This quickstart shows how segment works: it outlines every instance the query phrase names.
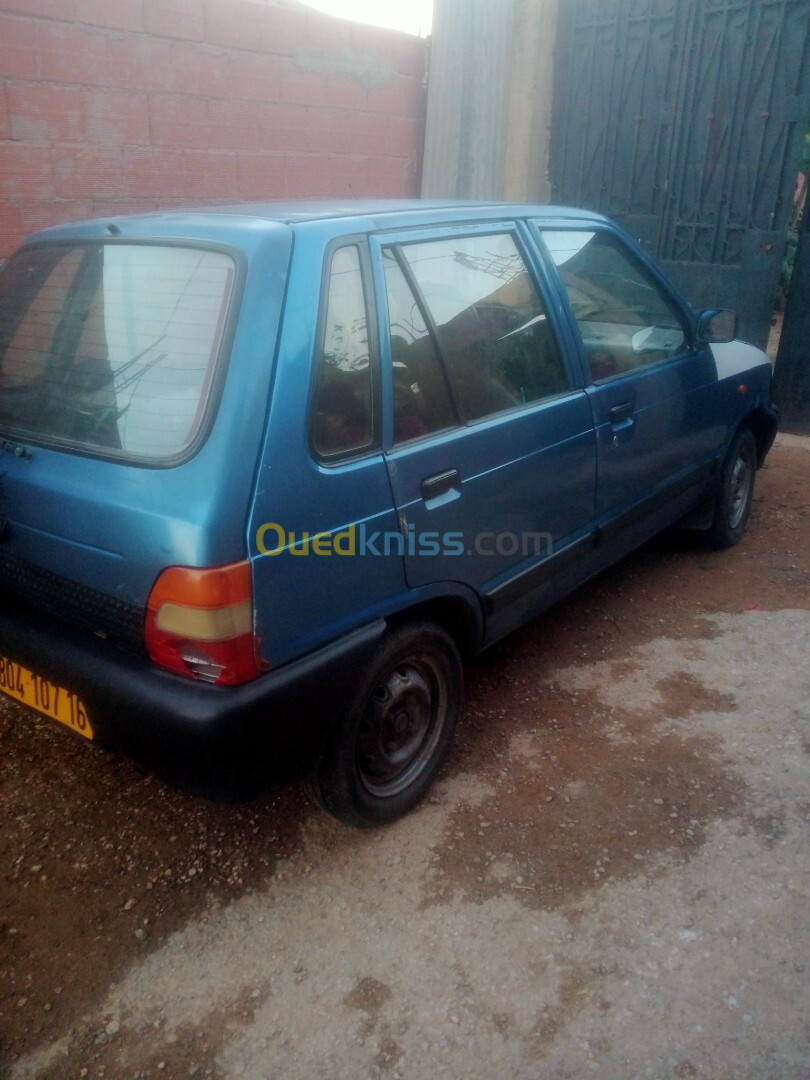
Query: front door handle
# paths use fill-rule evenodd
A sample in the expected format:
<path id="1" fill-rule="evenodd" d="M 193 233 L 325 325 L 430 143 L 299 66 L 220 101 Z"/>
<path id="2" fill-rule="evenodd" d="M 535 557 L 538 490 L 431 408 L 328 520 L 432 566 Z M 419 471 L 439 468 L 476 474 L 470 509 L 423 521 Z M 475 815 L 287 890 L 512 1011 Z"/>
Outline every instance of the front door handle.
<path id="1" fill-rule="evenodd" d="M 611 424 L 616 425 L 621 423 L 630 418 L 634 411 L 634 406 L 633 402 L 625 402 L 611 408 L 609 414 Z"/>
<path id="2" fill-rule="evenodd" d="M 460 481 L 460 475 L 457 469 L 450 469 L 425 479 L 421 482 L 421 495 L 424 500 L 434 499 L 444 494 L 459 485 Z"/>

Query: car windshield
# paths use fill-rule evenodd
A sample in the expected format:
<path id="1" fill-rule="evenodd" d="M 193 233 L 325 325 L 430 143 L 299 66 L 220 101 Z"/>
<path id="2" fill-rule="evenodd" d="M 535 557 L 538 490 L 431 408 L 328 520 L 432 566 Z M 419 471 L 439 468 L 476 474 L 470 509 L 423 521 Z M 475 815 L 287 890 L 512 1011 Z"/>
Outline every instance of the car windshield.
<path id="1" fill-rule="evenodd" d="M 169 461 L 185 454 L 196 437 L 206 411 L 235 274 L 234 259 L 222 252 L 180 246 L 112 243 L 41 246 L 22 250 L 0 271 L 0 432 L 136 460 Z"/>

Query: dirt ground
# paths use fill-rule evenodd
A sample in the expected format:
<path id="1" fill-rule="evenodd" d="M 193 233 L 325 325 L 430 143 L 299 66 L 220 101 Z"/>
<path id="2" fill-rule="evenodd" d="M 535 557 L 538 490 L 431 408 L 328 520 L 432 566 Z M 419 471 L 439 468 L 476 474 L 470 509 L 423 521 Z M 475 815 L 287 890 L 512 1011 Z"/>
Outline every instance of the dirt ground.
<path id="1" fill-rule="evenodd" d="M 356 833 L 319 814 L 296 789 L 244 806 L 213 806 L 174 791 L 8 702 L 0 706 L 0 1074 L 5 1078 L 374 1078 L 685 1078 L 795 1080 L 810 1078 L 810 441 L 782 436 L 760 475 L 750 531 L 738 549 L 713 554 L 683 535 L 662 536 L 471 666 L 465 711 L 454 753 L 434 794 L 410 817 L 383 831 Z"/>

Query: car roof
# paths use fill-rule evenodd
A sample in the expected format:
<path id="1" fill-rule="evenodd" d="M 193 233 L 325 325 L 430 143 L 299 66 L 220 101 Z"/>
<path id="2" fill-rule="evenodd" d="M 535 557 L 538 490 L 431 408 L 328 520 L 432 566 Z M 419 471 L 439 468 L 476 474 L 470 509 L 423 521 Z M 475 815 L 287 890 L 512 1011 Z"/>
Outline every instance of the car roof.
<path id="1" fill-rule="evenodd" d="M 522 204 L 492 201 L 459 200 L 383 199 L 303 200 L 256 202 L 198 208 L 193 213 L 234 215 L 257 218 L 288 224 L 312 220 L 324 220 L 351 217 L 379 216 L 389 214 L 437 212 L 448 210 L 492 211 L 501 214 L 505 211 L 522 215 L 529 211 L 556 216 L 591 216 L 589 212 L 571 208 L 544 205 Z"/>
<path id="2" fill-rule="evenodd" d="M 357 219 L 358 231 L 396 227 L 460 223 L 466 221 L 483 221 L 495 217 L 537 217 L 558 222 L 568 219 L 580 221 L 605 221 L 602 216 L 585 210 L 541 204 L 522 204 L 491 201 L 396 199 L 334 199 L 255 202 L 157 210 L 125 215 L 115 215 L 55 226 L 33 234 L 26 243 L 36 243 L 105 237 L 138 238 L 176 235 L 211 238 L 214 233 L 229 233 L 232 240 L 249 232 L 271 232 L 311 222 Z"/>
<path id="3" fill-rule="evenodd" d="M 383 199 L 301 200 L 267 201 L 193 207 L 185 209 L 158 210 L 123 216 L 123 220 L 142 219 L 165 219 L 181 214 L 205 217 L 223 215 L 245 217 L 286 224 L 312 220 L 324 220 L 351 217 L 379 216 L 389 214 L 439 212 L 447 210 L 491 211 L 501 214 L 505 211 L 523 216 L 529 211 L 556 217 L 599 217 L 586 210 L 558 206 L 491 201 L 461 200 Z"/>

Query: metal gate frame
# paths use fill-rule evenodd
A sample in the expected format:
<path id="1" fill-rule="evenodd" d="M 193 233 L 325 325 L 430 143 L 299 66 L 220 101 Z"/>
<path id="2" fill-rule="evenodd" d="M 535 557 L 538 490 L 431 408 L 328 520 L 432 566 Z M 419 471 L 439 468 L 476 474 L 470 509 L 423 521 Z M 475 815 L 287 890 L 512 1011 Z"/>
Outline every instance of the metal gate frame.
<path id="1" fill-rule="evenodd" d="M 551 148 L 551 172 L 553 200 L 600 210 L 617 219 L 659 259 L 695 307 L 726 305 L 738 311 L 741 335 L 763 347 L 768 337 L 805 125 L 810 113 L 810 0 L 563 0 L 560 6 Z"/>

